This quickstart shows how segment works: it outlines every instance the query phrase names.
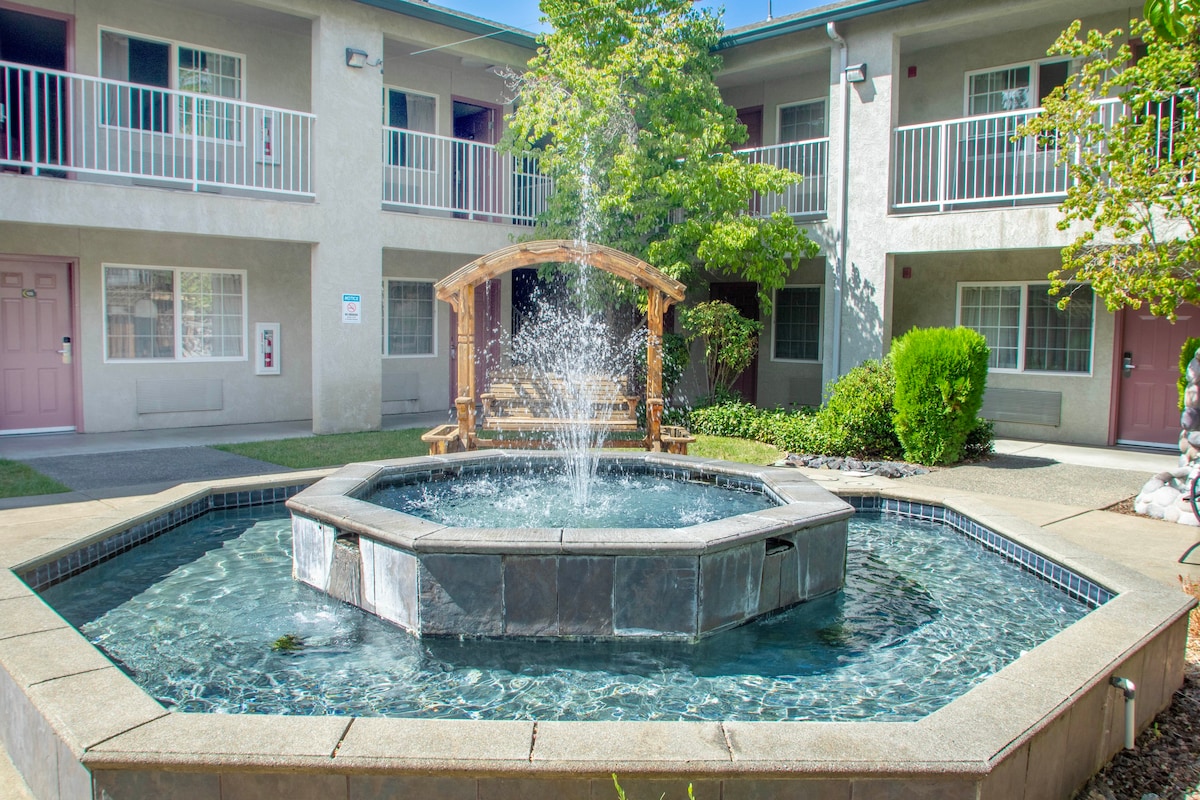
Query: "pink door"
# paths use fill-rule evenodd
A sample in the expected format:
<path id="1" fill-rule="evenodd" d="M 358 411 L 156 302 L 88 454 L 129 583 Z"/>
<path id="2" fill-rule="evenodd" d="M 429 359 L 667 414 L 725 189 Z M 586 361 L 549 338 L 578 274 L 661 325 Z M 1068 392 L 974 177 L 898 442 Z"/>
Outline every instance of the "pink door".
<path id="1" fill-rule="evenodd" d="M 62 351 L 71 349 L 63 345 L 72 340 L 69 265 L 62 263 L 36 263 L 0 262 L 0 432 L 6 433 L 74 428 L 74 405 L 73 368 Z"/>
<path id="2" fill-rule="evenodd" d="M 1179 311 L 1177 322 L 1173 325 L 1162 319 L 1151 316 L 1146 309 L 1124 311 L 1120 322 L 1122 335 L 1121 361 L 1118 365 L 1118 384 L 1117 440 L 1122 443 L 1177 446 L 1180 432 L 1180 419 L 1178 387 L 1180 352 L 1186 337 L 1200 337 L 1200 308 L 1184 305 Z"/>

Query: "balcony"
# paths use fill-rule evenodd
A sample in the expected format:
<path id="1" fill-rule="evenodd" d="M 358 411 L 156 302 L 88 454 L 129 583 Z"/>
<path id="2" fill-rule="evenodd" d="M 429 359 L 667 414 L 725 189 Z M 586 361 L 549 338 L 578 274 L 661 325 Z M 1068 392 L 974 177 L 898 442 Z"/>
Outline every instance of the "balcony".
<path id="1" fill-rule="evenodd" d="M 298 199 L 313 198 L 312 162 L 315 115 L 224 98 L 98 78 L 0 61 L 0 168 L 20 170 L 34 174 L 108 182 L 124 182 L 201 191 L 230 191 Z"/>
<path id="2" fill-rule="evenodd" d="M 383 127 L 383 206 L 388 209 L 445 215 L 460 218 L 531 226 L 544 210 L 552 188 L 552 181 L 538 172 L 536 159 L 514 157 L 500 152 L 492 145 L 398 128 Z"/>
<path id="3" fill-rule="evenodd" d="M 1056 203 L 1065 197 L 1070 184 L 1066 163 L 1076 145 L 1063 136 L 1018 137 L 1019 127 L 1041 113 L 1041 109 L 1027 109 L 895 128 L 893 142 L 894 166 L 892 209 L 899 211 L 943 211 L 963 208 Z M 1095 109 L 1105 130 L 1124 112 L 1119 99 L 1099 102 Z"/>
<path id="4" fill-rule="evenodd" d="M 755 198 L 752 204 L 752 213 L 756 216 L 768 216 L 781 208 L 794 218 L 823 218 L 827 213 L 828 177 L 828 137 L 810 140 L 741 150 L 737 153 L 751 163 L 766 163 L 801 175 L 804 179 L 800 184 L 790 187 L 786 192 L 770 194 Z"/>

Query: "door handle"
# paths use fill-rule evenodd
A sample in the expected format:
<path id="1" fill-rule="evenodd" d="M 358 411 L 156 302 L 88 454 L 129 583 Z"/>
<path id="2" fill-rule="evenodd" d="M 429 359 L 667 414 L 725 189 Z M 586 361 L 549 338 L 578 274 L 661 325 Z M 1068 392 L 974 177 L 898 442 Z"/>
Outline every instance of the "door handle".
<path id="1" fill-rule="evenodd" d="M 1133 363 L 1132 352 L 1126 352 L 1123 354 L 1122 365 L 1122 369 L 1124 377 L 1129 377 L 1131 373 L 1136 367 Z"/>

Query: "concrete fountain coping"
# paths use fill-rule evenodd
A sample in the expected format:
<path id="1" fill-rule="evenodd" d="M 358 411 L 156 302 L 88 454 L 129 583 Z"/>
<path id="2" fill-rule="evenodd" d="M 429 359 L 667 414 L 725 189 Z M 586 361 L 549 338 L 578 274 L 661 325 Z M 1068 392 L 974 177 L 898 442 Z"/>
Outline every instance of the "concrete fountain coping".
<path id="1" fill-rule="evenodd" d="M 37 798 L 171 798 L 193 800 L 286 796 L 295 800 L 418 795 L 457 798 L 555 797 L 560 800 L 614 797 L 610 774 L 617 773 L 630 795 L 682 797 L 691 782 L 697 798 L 919 798 L 1066 798 L 1122 746 L 1123 695 L 1108 682 L 1115 675 L 1137 683 L 1136 725 L 1143 730 L 1182 683 L 1187 614 L 1195 601 L 1138 573 L 1114 564 L 989 502 L 986 496 L 866 480 L 840 486 L 845 494 L 944 505 L 1113 590 L 1115 597 L 939 710 L 917 722 L 814 723 L 498 722 L 210 715 L 171 712 L 148 696 L 18 579 L 130 524 L 117 518 L 149 519 L 201 499 L 310 482 L 321 473 L 294 474 L 196 484 L 123 503 L 0 512 L 0 530 L 10 542 L 22 531 L 20 546 L 5 550 L 0 582 L 0 737 Z"/>

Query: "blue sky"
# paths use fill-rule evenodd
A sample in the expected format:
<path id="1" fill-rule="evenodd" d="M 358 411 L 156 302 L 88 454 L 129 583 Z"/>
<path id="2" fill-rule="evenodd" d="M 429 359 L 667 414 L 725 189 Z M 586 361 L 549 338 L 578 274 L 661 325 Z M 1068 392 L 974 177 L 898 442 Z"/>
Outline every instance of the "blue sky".
<path id="1" fill-rule="evenodd" d="M 538 0 L 433 0 L 434 4 L 454 9 L 487 19 L 535 32 L 540 30 L 539 23 L 540 14 Z M 733 28 L 765 20 L 769 4 L 775 18 L 787 15 L 818 6 L 828 4 L 832 0 L 726 0 L 703 0 L 696 5 L 713 9 L 725 7 L 725 28 Z"/>

